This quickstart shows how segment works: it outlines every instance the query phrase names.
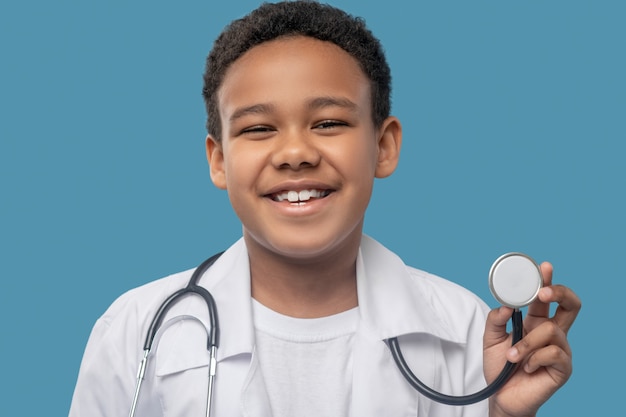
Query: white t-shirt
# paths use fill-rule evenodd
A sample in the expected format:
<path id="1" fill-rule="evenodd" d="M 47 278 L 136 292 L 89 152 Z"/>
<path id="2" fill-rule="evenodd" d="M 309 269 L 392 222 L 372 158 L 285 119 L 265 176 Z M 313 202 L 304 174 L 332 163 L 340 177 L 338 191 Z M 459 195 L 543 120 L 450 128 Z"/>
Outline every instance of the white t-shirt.
<path id="1" fill-rule="evenodd" d="M 352 348 L 359 318 L 358 307 L 329 317 L 310 319 L 293 318 L 278 313 L 253 300 L 253 309 L 256 344 L 256 352 L 266 385 L 273 417 L 292 417 L 349 416 L 353 373 Z"/>

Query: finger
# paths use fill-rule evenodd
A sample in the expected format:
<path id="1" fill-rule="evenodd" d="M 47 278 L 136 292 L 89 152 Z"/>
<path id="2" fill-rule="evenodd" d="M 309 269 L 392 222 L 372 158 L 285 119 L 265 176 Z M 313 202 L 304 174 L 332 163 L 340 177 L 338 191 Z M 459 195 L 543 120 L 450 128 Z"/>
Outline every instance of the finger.
<path id="1" fill-rule="evenodd" d="M 558 346 L 556 345 L 549 345 L 532 353 L 528 358 L 523 368 L 525 372 L 532 373 L 543 367 L 551 368 L 551 373 L 556 379 L 556 383 L 563 383 L 568 379 L 572 372 L 572 363 L 570 354 Z M 556 375 L 552 372 L 556 370 Z"/>
<path id="2" fill-rule="evenodd" d="M 490 347 L 505 340 L 509 336 L 507 330 L 507 324 L 512 314 L 513 310 L 512 308 L 502 306 L 502 307 L 497 308 L 490 311 L 487 317 L 483 341 L 485 347 Z"/>
<path id="3" fill-rule="evenodd" d="M 571 351 L 565 332 L 559 325 L 549 319 L 528 333 L 517 343 L 507 351 L 507 359 L 514 363 L 518 363 L 524 360 L 536 351 L 547 346 L 553 345 L 561 349 L 569 355 Z"/>
<path id="4" fill-rule="evenodd" d="M 552 320 L 556 322 L 562 330 L 566 333 L 568 332 L 576 318 L 582 306 L 581 300 L 579 298 L 570 288 L 562 285 L 554 285 L 540 289 L 539 299 L 548 305 L 554 302 L 559 304 Z"/>
<path id="5" fill-rule="evenodd" d="M 529 307 L 528 312 L 528 316 L 539 317 L 549 317 L 550 305 L 548 301 L 547 303 L 540 299 L 533 302 Z M 549 287 L 552 283 L 553 269 L 552 265 L 548 262 L 543 262 L 540 266 L 540 268 L 543 280 L 543 287 Z"/>

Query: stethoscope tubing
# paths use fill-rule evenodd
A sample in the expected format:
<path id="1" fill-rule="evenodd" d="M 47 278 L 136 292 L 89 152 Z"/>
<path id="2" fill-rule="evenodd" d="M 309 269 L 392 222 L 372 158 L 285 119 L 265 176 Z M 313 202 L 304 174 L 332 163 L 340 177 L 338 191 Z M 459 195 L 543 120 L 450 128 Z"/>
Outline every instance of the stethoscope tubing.
<path id="1" fill-rule="evenodd" d="M 461 396 L 456 396 L 444 394 L 434 390 L 423 383 L 411 370 L 403 356 L 397 337 L 386 339 L 393 358 L 399 370 L 410 385 L 421 394 L 430 399 L 437 402 L 449 405 L 458 406 L 473 404 L 486 399 L 497 392 L 508 380 L 512 375 L 516 368 L 516 364 L 507 361 L 503 369 L 495 380 L 485 388 L 475 393 Z M 523 324 L 521 310 L 515 309 L 512 316 L 512 344 L 517 343 L 523 337 Z"/>
<path id="2" fill-rule="evenodd" d="M 210 323 L 207 347 L 210 351 L 211 346 L 219 347 L 219 338 L 220 334 L 217 307 L 213 297 L 209 291 L 197 284 L 200 278 L 221 255 L 223 253 L 218 253 L 207 259 L 196 268 L 186 287 L 180 289 L 169 296 L 161 305 L 157 311 L 149 327 L 144 345 L 144 350 L 150 350 L 155 336 L 166 314 L 173 305 L 186 295 L 196 295 L 200 296 L 204 299 L 208 309 Z"/>

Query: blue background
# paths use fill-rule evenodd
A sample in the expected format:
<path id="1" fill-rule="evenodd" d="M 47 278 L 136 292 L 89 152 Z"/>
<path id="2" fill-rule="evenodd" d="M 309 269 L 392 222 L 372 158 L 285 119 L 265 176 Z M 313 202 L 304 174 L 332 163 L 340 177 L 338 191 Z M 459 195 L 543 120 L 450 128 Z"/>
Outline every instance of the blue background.
<path id="1" fill-rule="evenodd" d="M 393 111 L 404 123 L 404 144 L 400 167 L 392 177 L 377 182 L 365 229 L 412 264 L 463 284 L 495 306 L 485 280 L 491 262 L 503 252 L 516 250 L 555 264 L 555 280 L 573 286 L 585 305 L 570 335 L 576 367 L 570 382 L 541 410 L 540 415 L 612 415 L 620 407 L 616 400 L 624 395 L 623 326 L 618 307 L 623 300 L 626 221 L 624 151 L 626 108 L 626 7 L 622 1 L 383 1 L 344 1 L 332 3 L 364 18 L 384 44 L 394 76 Z M 4 322 L 0 344 L 4 383 L 0 395 L 0 416 L 66 415 L 84 346 L 93 322 L 120 293 L 148 281 L 190 267 L 239 238 L 241 230 L 224 193 L 211 186 L 204 154 L 205 119 L 200 90 L 205 57 L 223 26 L 252 9 L 258 1 L 214 2 L 206 1 L 39 1 L 3 2 L 0 8 L 0 211 L 1 266 L 0 313 Z"/>

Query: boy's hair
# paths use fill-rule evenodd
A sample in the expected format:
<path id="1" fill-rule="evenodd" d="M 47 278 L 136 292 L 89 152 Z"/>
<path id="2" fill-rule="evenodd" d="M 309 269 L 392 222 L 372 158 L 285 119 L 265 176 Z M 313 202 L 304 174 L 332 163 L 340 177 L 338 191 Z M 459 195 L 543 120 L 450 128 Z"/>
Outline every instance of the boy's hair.
<path id="1" fill-rule="evenodd" d="M 217 92 L 223 81 L 226 71 L 233 62 L 256 45 L 282 37 L 302 35 L 333 43 L 340 47 L 357 60 L 361 68 L 370 81 L 372 108 L 372 120 L 378 128 L 390 113 L 391 74 L 381 45 L 366 26 L 364 20 L 350 15 L 341 10 L 328 5 L 306 0 L 299 1 L 286 1 L 273 4 L 266 2 L 246 16 L 230 23 L 216 40 L 207 60 L 204 76 L 203 96 L 208 117 L 207 130 L 215 140 L 221 141 L 222 130 L 218 107 Z"/>

